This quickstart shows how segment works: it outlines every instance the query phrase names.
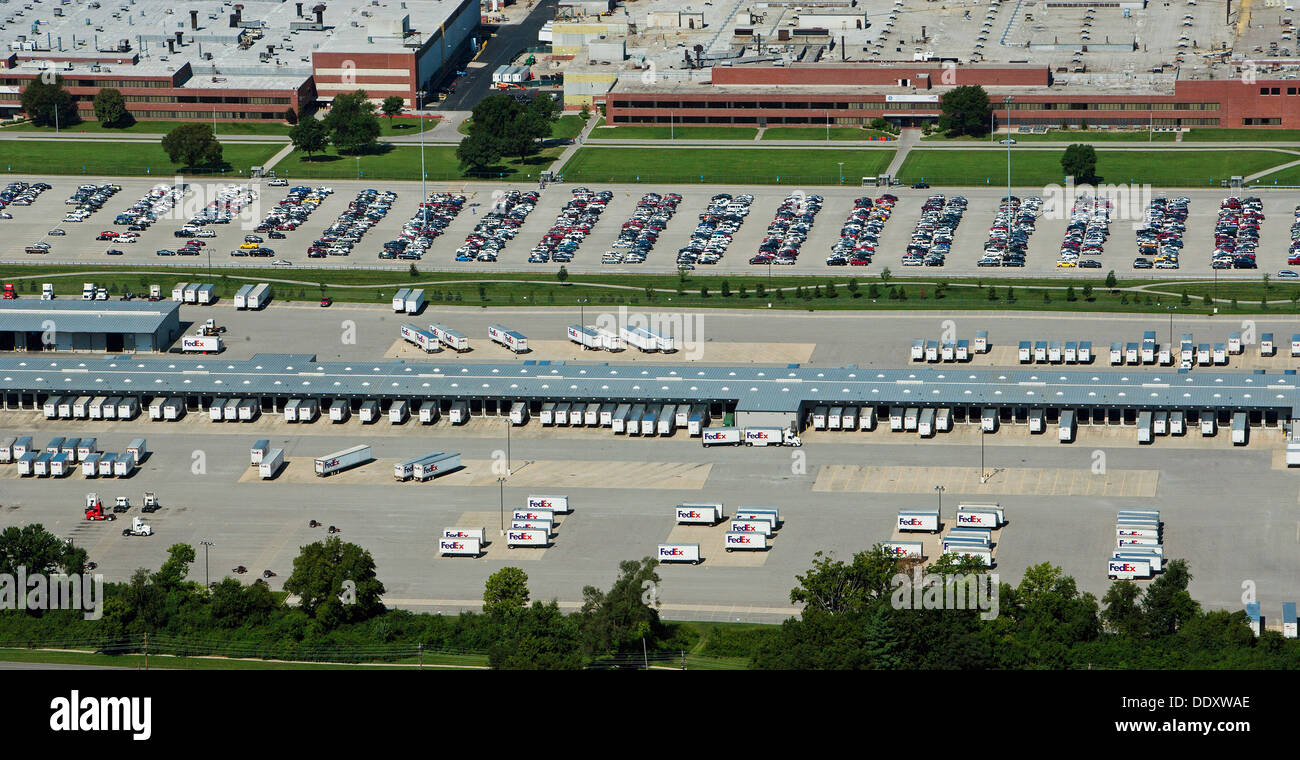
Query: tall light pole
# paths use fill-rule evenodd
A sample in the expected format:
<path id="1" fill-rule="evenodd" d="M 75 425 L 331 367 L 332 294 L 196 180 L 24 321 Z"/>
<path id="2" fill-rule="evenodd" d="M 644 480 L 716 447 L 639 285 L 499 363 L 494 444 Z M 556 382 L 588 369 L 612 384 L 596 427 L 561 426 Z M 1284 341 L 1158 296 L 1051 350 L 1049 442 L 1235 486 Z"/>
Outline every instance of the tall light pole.
<path id="1" fill-rule="evenodd" d="M 675 139 L 675 125 L 674 112 L 670 110 L 670 141 Z"/>
<path id="2" fill-rule="evenodd" d="M 214 546 L 215 544 L 206 540 L 203 540 L 199 543 L 204 547 L 205 553 L 205 588 L 209 587 L 209 575 L 208 548 Z"/>
<path id="3" fill-rule="evenodd" d="M 843 166 L 844 162 L 842 161 L 837 162 L 839 169 L 839 184 L 843 185 Z"/>
<path id="4" fill-rule="evenodd" d="M 981 465 L 980 480 L 981 484 L 986 483 L 987 479 L 985 472 L 985 451 L 984 447 L 985 431 L 981 417 L 980 426 L 980 453 Z"/>
<path id="5" fill-rule="evenodd" d="M 580 326 L 585 327 L 585 303 L 589 301 L 586 297 L 581 299 L 577 299 L 580 306 Z"/>
<path id="6" fill-rule="evenodd" d="M 500 526 L 501 534 L 505 536 L 504 519 L 504 501 L 503 490 L 506 479 L 505 477 L 498 477 L 497 481 L 499 488 L 500 512 Z"/>
<path id="7" fill-rule="evenodd" d="M 936 485 L 934 490 L 936 491 L 938 498 L 938 508 L 941 514 L 942 510 L 942 493 L 947 489 L 942 485 Z"/>
<path id="8" fill-rule="evenodd" d="M 1013 101 L 1012 95 L 1004 98 L 1004 103 L 1007 107 L 1007 113 L 1008 135 L 1006 139 L 1007 151 L 1007 196 L 1010 197 L 1011 193 L 1011 147 L 1012 143 L 1011 132 L 1011 105 Z"/>
<path id="9" fill-rule="evenodd" d="M 426 205 L 428 197 L 426 189 L 425 151 L 424 142 L 424 123 L 422 109 L 423 100 L 426 94 L 425 90 L 421 89 L 416 92 L 417 99 L 416 104 L 418 112 L 420 133 L 421 139 L 421 208 L 423 209 L 422 220 L 422 231 L 427 228 L 427 216 L 428 210 Z"/>
<path id="10" fill-rule="evenodd" d="M 508 412 L 505 418 L 507 437 L 507 445 L 506 449 L 507 457 L 507 475 L 511 475 L 511 455 L 510 436 L 511 422 Z"/>

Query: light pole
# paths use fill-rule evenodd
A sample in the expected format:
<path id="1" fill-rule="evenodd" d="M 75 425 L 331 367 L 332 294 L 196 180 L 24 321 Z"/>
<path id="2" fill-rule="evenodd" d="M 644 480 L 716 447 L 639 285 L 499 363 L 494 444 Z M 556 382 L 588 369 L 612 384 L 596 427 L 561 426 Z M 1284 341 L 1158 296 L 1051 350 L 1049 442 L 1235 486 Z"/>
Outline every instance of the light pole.
<path id="1" fill-rule="evenodd" d="M 981 484 L 986 483 L 987 479 L 985 472 L 985 452 L 984 445 L 985 431 L 981 418 L 980 439 L 980 453 L 981 465 L 980 480 Z"/>
<path id="2" fill-rule="evenodd" d="M 830 139 L 829 132 L 829 118 L 828 111 L 824 109 L 824 114 L 826 134 L 826 140 L 829 144 Z"/>
<path id="3" fill-rule="evenodd" d="M 942 493 L 947 489 L 942 485 L 936 485 L 934 490 L 936 491 L 938 498 L 938 508 L 941 514 L 942 510 Z"/>
<path id="4" fill-rule="evenodd" d="M 1006 139 L 1007 151 L 1007 196 L 1010 197 L 1011 193 L 1011 147 L 1012 143 L 1011 132 L 1011 105 L 1014 99 L 1010 96 L 1004 97 L 1004 102 L 1007 107 L 1007 113 L 1008 135 Z"/>
<path id="5" fill-rule="evenodd" d="M 837 162 L 839 169 L 839 184 L 843 185 L 843 169 L 842 169 L 844 162 L 842 161 Z"/>
<path id="6" fill-rule="evenodd" d="M 1178 306 L 1167 306 L 1170 320 L 1169 325 L 1169 339 L 1171 354 L 1173 347 L 1173 328 L 1174 312 Z"/>
<path id="7" fill-rule="evenodd" d="M 361 177 L 360 156 L 359 154 L 356 158 L 357 174 L 357 178 L 360 179 Z"/>
<path id="8" fill-rule="evenodd" d="M 497 481 L 499 488 L 501 535 L 505 535 L 504 520 L 504 501 L 503 490 L 506 479 L 505 477 L 498 477 Z"/>
<path id="9" fill-rule="evenodd" d="M 506 449 L 507 457 L 507 475 L 510 475 L 512 470 L 511 463 L 511 452 L 510 437 L 511 421 L 508 413 L 505 418 L 507 437 L 507 445 Z"/>
<path id="10" fill-rule="evenodd" d="M 586 298 L 582 298 L 577 300 L 580 306 L 580 326 L 585 327 L 585 304 L 589 300 Z"/>
<path id="11" fill-rule="evenodd" d="M 425 150 L 424 145 L 424 124 L 422 110 L 420 110 L 418 116 L 420 120 L 421 152 L 421 208 L 423 209 L 422 220 L 422 231 L 427 228 L 427 216 L 428 210 L 426 205 L 428 198 L 426 190 Z M 423 100 L 426 94 L 425 90 L 421 89 L 416 92 L 417 99 L 416 104 L 417 110 L 421 109 Z"/>
<path id="12" fill-rule="evenodd" d="M 209 574 L 208 551 L 209 547 L 216 545 L 206 540 L 203 540 L 199 543 L 204 547 L 205 553 L 205 588 L 209 587 Z"/>

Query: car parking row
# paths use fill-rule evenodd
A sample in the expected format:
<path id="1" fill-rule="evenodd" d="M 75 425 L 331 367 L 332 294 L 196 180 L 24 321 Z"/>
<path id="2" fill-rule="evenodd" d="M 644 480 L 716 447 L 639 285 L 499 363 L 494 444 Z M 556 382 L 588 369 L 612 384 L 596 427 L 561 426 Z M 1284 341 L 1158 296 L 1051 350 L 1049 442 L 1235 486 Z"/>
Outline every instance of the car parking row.
<path id="1" fill-rule="evenodd" d="M 1235 196 L 1224 199 L 1221 203 L 1214 230 L 1214 250 L 1211 261 L 1212 269 L 1257 269 L 1256 254 L 1258 246 L 1260 225 L 1264 219 L 1261 199 L 1254 197 L 1240 198 Z"/>
<path id="2" fill-rule="evenodd" d="M 874 200 L 866 196 L 855 199 L 854 205 L 840 231 L 840 237 L 834 244 L 826 261 L 829 266 L 840 266 L 844 265 L 865 266 L 870 264 L 879 244 L 879 238 L 899 198 L 891 194 L 884 194 Z"/>
<path id="3" fill-rule="evenodd" d="M 570 199 L 560 210 L 553 224 L 529 253 L 528 263 L 569 263 L 579 247 L 589 234 L 613 196 L 611 191 L 593 191 L 585 187 L 572 189 Z"/>
<path id="4" fill-rule="evenodd" d="M 144 232 L 162 216 L 168 213 L 184 198 L 188 191 L 185 185 L 174 185 L 158 184 L 151 188 L 134 204 L 116 216 L 114 225 L 127 227 L 127 231 Z"/>
<path id="5" fill-rule="evenodd" d="M 497 197 L 489 211 L 466 238 L 464 244 L 455 253 L 455 262 L 479 261 L 495 262 L 502 248 L 515 237 L 519 229 L 536 206 L 540 197 L 538 192 L 511 190 Z"/>
<path id="6" fill-rule="evenodd" d="M 1149 202 L 1144 221 L 1136 230 L 1138 255 L 1134 262 L 1134 269 L 1179 269 L 1179 254 L 1182 249 L 1190 199 L 1180 196 L 1172 200 L 1160 195 Z"/>
<path id="7" fill-rule="evenodd" d="M 722 258 L 750 211 L 755 196 L 748 194 L 731 195 L 726 192 L 713 195 L 706 210 L 699 215 L 699 222 L 688 243 L 678 251 L 677 262 L 679 268 L 693 269 L 695 264 L 716 264 Z"/>
<path id="8" fill-rule="evenodd" d="M 324 187 L 313 188 L 306 186 L 297 186 L 290 189 L 284 198 L 277 203 L 254 229 L 255 233 L 264 234 L 271 239 L 286 239 L 286 233 L 296 229 L 308 220 L 310 216 L 333 192 L 332 188 Z M 326 254 L 322 251 L 317 255 L 309 252 L 309 257 L 322 257 Z"/>
<path id="9" fill-rule="evenodd" d="M 467 199 L 461 194 L 435 192 L 422 201 L 416 211 L 405 225 L 397 238 L 385 243 L 379 255 L 380 259 L 391 258 L 419 260 L 430 247 L 434 239 L 441 235 L 454 218 L 460 213 Z"/>
<path id="10" fill-rule="evenodd" d="M 617 239 L 611 245 L 611 249 L 602 256 L 602 264 L 637 264 L 644 263 L 660 234 L 674 214 L 683 197 L 677 193 L 660 194 L 647 192 L 638 202 L 630 218 L 622 226 Z"/>
<path id="11" fill-rule="evenodd" d="M 0 219 L 13 219 L 12 215 L 8 210 L 8 206 L 29 206 L 45 191 L 51 189 L 50 185 L 42 182 L 32 183 L 17 181 L 8 184 L 0 193 Z"/>
<path id="12" fill-rule="evenodd" d="M 1292 223 L 1290 229 L 1290 245 L 1288 251 L 1288 257 L 1287 261 L 1289 265 L 1300 265 L 1300 204 L 1294 208 Z"/>
<path id="13" fill-rule="evenodd" d="M 380 191 L 373 188 L 368 188 L 359 192 L 344 211 L 339 214 L 334 223 L 324 231 L 308 250 L 309 256 L 313 251 L 333 256 L 347 256 L 371 228 L 386 216 L 397 196 L 394 191 Z"/>
<path id="14" fill-rule="evenodd" d="M 749 264 L 769 264 L 792 265 L 796 263 L 802 245 L 806 240 L 824 199 L 821 195 L 806 195 L 801 192 L 795 192 L 786 197 L 778 207 L 755 256 L 750 259 Z"/>
<path id="15" fill-rule="evenodd" d="M 1037 218 L 1043 203 L 1041 197 L 1031 196 L 1022 201 L 1017 196 L 1005 196 L 1001 200 L 993 221 L 979 266 L 1024 267 L 1030 235 L 1035 231 Z"/>
<path id="16" fill-rule="evenodd" d="M 1077 197 L 1070 213 L 1070 220 L 1062 244 L 1059 261 L 1073 261 L 1078 268 L 1102 268 L 1101 262 L 1092 257 L 1101 255 L 1109 234 L 1112 205 L 1109 199 L 1085 195 Z"/>
<path id="17" fill-rule="evenodd" d="M 953 243 L 953 237 L 968 205 L 966 197 L 960 196 L 946 198 L 940 193 L 928 197 L 922 207 L 922 212 L 902 259 L 903 266 L 943 266 Z"/>

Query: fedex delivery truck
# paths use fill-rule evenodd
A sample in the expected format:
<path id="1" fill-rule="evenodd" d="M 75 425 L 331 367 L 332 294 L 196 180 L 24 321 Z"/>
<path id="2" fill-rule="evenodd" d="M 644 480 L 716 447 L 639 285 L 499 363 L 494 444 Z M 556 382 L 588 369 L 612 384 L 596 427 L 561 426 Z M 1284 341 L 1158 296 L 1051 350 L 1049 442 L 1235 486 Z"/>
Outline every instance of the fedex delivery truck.
<path id="1" fill-rule="evenodd" d="M 475 538 L 444 538 L 439 539 L 439 556 L 468 556 L 477 557 L 482 553 L 480 540 Z"/>
<path id="2" fill-rule="evenodd" d="M 572 508 L 570 504 L 567 496 L 541 495 L 528 495 L 525 507 L 529 510 L 545 510 L 559 514 L 567 514 L 572 512 Z"/>
<path id="3" fill-rule="evenodd" d="M 657 558 L 661 562 L 688 562 L 692 564 L 700 564 L 699 544 L 658 544 Z"/>
<path id="4" fill-rule="evenodd" d="M 485 537 L 486 533 L 484 528 L 444 528 L 440 538 L 464 539 L 468 538 L 478 540 L 482 545 L 487 543 Z"/>
<path id="5" fill-rule="evenodd" d="M 507 531 L 507 547 L 511 549 L 518 547 L 548 547 L 550 538 L 546 530 L 511 529 Z"/>
<path id="6" fill-rule="evenodd" d="M 729 532 L 756 532 L 761 533 L 765 536 L 770 536 L 773 529 L 772 523 L 767 520 L 750 520 L 732 519 L 729 528 Z"/>
<path id="7" fill-rule="evenodd" d="M 1124 580 L 1147 579 L 1152 578 L 1151 563 L 1133 560 L 1111 558 L 1108 562 L 1107 577 L 1113 580 Z"/>
<path id="8" fill-rule="evenodd" d="M 675 509 L 675 519 L 677 524 L 690 524 L 715 525 L 724 518 L 722 503 L 705 503 L 703 504 L 685 504 L 677 505 Z"/>
<path id="9" fill-rule="evenodd" d="M 898 558 L 907 557 L 907 558 L 924 559 L 923 543 L 919 542 L 895 542 L 891 541 L 882 543 L 883 548 L 890 556 Z"/>
<path id="10" fill-rule="evenodd" d="M 726 532 L 724 539 L 724 545 L 727 552 L 740 551 L 758 551 L 767 549 L 767 537 L 764 533 L 753 531 L 755 532 Z"/>
<path id="11" fill-rule="evenodd" d="M 899 510 L 897 517 L 896 526 L 899 531 L 937 533 L 939 529 L 939 510 Z"/>

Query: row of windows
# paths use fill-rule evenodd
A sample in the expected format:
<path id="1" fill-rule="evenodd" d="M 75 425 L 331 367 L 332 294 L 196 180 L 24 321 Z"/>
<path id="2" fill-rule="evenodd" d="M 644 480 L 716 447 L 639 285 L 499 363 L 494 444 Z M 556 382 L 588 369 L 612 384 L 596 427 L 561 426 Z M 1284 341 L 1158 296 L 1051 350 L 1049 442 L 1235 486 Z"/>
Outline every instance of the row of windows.
<path id="1" fill-rule="evenodd" d="M 1258 92 L 1262 96 L 1277 96 L 1282 94 L 1282 87 L 1261 87 Z M 1300 88 L 1294 87 L 1286 87 L 1286 95 L 1293 96 L 1300 94 Z"/>
<path id="2" fill-rule="evenodd" d="M 1282 122 L 1281 118 L 1275 117 L 1269 118 L 1243 118 L 1242 121 L 1244 126 L 1280 126 Z"/>
<path id="3" fill-rule="evenodd" d="M 177 119 L 190 120 L 198 118 L 211 119 L 214 114 L 207 112 L 150 110 L 135 110 L 130 110 L 131 115 L 138 119 L 144 118 L 151 119 Z M 271 120 L 278 120 L 283 117 L 283 113 L 248 112 L 224 112 L 218 111 L 215 115 L 216 119 L 233 120 L 254 120 L 258 119 Z M 80 112 L 84 119 L 94 119 L 93 111 Z"/>
<path id="4" fill-rule="evenodd" d="M 818 110 L 936 110 L 938 103 L 876 102 L 815 102 L 793 101 L 775 102 L 763 101 L 690 101 L 628 100 L 610 100 L 612 108 L 679 109 L 711 108 L 716 109 Z M 1163 102 L 1149 103 L 1075 102 L 1013 102 L 1009 107 L 1014 111 L 1070 110 L 1105 111 L 1219 111 L 1221 105 L 1216 102 Z M 1007 111 L 1007 105 L 994 103 L 994 111 Z M 1296 88 L 1288 88 L 1290 94 L 1295 94 Z"/>
<path id="5" fill-rule="evenodd" d="M 1085 122 L 1090 126 L 1132 126 L 1145 128 L 1149 125 L 1169 127 L 1216 127 L 1220 125 L 1220 118 L 1158 118 L 1150 119 L 1142 117 L 1109 117 L 1102 119 L 1090 119 L 1080 116 L 1060 117 L 1018 117 L 1013 120 L 1013 126 L 1082 126 Z"/>

